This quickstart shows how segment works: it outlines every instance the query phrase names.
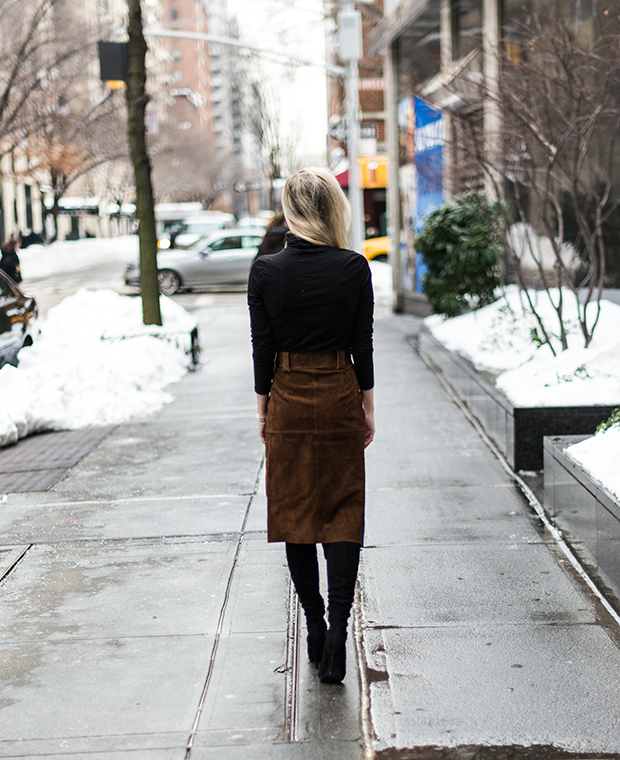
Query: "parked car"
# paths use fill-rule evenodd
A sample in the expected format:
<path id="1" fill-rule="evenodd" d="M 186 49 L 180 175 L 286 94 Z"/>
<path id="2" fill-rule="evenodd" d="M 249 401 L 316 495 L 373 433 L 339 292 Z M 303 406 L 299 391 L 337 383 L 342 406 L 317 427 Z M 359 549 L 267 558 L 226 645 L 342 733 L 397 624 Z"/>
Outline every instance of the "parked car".
<path id="1" fill-rule="evenodd" d="M 191 290 L 196 288 L 227 285 L 247 284 L 250 269 L 263 236 L 254 230 L 234 229 L 214 233 L 187 249 L 177 249 L 159 250 L 157 256 L 160 290 L 165 295 L 171 295 L 181 290 Z M 125 283 L 129 286 L 140 286 L 139 264 L 130 262 L 125 273 Z"/>
<path id="2" fill-rule="evenodd" d="M 177 248 L 188 249 L 196 244 L 200 240 L 219 230 L 232 228 L 236 226 L 235 217 L 229 213 L 210 211 L 205 211 L 192 215 L 181 221 L 172 224 L 167 231 L 158 241 L 159 249 Z"/>
<path id="3" fill-rule="evenodd" d="M 35 337 L 38 333 L 37 321 L 38 315 L 38 309 L 35 299 L 24 294 L 18 286 L 10 277 L 0 270 L 0 366 L 8 363 L 17 366 L 17 360 L 18 352 L 25 346 L 32 345 Z"/>
<path id="4" fill-rule="evenodd" d="M 363 251 L 364 255 L 368 261 L 383 261 L 387 262 L 389 259 L 390 239 L 389 236 L 370 238 L 363 241 Z"/>
<path id="5" fill-rule="evenodd" d="M 248 216 L 239 218 L 237 227 L 248 228 L 257 228 L 255 230 L 264 232 L 271 219 L 270 217 L 254 217 Z"/>

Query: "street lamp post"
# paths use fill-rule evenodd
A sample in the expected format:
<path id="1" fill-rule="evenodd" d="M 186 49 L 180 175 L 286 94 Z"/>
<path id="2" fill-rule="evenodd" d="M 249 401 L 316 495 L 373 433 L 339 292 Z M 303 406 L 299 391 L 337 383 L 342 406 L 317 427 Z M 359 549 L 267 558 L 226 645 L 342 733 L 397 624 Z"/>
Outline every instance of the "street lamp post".
<path id="1" fill-rule="evenodd" d="M 363 213 L 363 194 L 360 184 L 358 157 L 358 142 L 360 134 L 358 61 L 363 55 L 361 13 L 355 9 L 351 0 L 347 0 L 338 15 L 339 45 L 339 57 L 346 65 L 346 109 L 349 191 L 349 198 L 352 214 L 351 244 L 353 249 L 361 253 L 364 236 Z"/>

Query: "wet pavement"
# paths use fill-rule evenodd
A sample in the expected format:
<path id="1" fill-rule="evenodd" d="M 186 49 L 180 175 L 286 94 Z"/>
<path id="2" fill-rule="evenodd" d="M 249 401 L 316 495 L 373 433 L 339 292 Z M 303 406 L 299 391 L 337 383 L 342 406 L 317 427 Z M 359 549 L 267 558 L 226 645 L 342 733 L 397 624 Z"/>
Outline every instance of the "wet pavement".
<path id="1" fill-rule="evenodd" d="M 182 296 L 181 300 L 200 319 L 202 366 L 171 388 L 175 401 L 154 415 L 115 427 L 46 491 L 6 493 L 0 510 L 0 757 L 79 757 L 167 759 L 347 760 L 357 758 L 483 758 L 620 756 L 620 656 L 617 623 L 575 573 L 513 481 L 406 339 L 417 323 L 380 308 L 376 324 L 378 436 L 368 452 L 368 509 L 355 628 L 348 645 L 348 675 L 343 686 L 321 685 L 305 657 L 298 605 L 289 583 L 282 546 L 266 544 L 263 451 L 256 435 L 247 316 L 243 294 Z"/>

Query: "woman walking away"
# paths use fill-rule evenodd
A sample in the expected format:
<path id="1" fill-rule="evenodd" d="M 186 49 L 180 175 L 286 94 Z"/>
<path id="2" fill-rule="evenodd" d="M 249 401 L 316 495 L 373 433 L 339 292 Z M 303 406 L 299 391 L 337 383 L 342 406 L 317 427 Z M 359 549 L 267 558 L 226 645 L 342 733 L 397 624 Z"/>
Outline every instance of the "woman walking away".
<path id="1" fill-rule="evenodd" d="M 308 168 L 289 177 L 283 190 L 282 203 L 289 230 L 284 251 L 257 259 L 252 267 L 248 286 L 259 436 L 266 445 L 269 542 L 285 542 L 288 567 L 306 617 L 308 655 L 323 683 L 339 683 L 345 678 L 347 626 L 353 600 L 364 527 L 365 482 L 364 449 L 374 438 L 372 327 L 373 319 L 373 295 L 369 265 L 363 256 L 346 248 L 350 206 L 337 181 L 327 169 Z M 325 606 L 320 590 L 316 544 L 322 543 L 327 565 L 329 630 L 325 622 Z"/>
<path id="2" fill-rule="evenodd" d="M 280 212 L 275 215 L 266 228 L 265 234 L 256 254 L 257 258 L 261 256 L 268 255 L 279 252 L 284 248 L 286 235 L 288 231 L 283 212 Z"/>

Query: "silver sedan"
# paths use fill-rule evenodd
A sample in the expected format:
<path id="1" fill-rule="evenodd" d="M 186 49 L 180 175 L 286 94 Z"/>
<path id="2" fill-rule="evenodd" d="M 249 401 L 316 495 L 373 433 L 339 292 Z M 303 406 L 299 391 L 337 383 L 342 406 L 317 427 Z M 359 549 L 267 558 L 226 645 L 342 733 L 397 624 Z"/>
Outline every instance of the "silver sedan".
<path id="1" fill-rule="evenodd" d="M 190 248 L 184 250 L 178 249 L 159 250 L 157 255 L 160 291 L 163 295 L 171 295 L 181 290 L 224 285 L 247 284 L 250 269 L 263 236 L 252 230 L 233 229 L 219 231 L 199 240 Z M 125 281 L 128 286 L 140 286 L 139 264 L 128 264 L 125 274 Z"/>

